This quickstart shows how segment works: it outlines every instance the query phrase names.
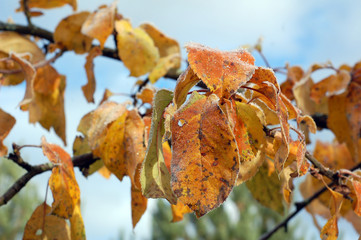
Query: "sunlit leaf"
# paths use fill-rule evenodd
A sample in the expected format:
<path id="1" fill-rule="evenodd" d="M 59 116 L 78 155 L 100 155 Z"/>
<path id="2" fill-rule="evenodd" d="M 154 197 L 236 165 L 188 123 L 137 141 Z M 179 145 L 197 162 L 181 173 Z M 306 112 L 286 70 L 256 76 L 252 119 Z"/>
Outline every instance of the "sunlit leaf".
<path id="1" fill-rule="evenodd" d="M 361 216 L 361 181 L 356 180 L 352 180 L 352 184 L 356 195 L 356 197 L 354 205 L 354 212 L 359 216 Z"/>
<path id="2" fill-rule="evenodd" d="M 143 87 L 141 91 L 136 94 L 137 99 L 143 100 L 142 101 L 142 103 L 147 103 L 151 104 L 153 103 L 153 99 L 156 91 L 154 87 L 150 86 L 145 86 L 147 87 Z"/>
<path id="3" fill-rule="evenodd" d="M 89 12 L 85 12 L 76 13 L 69 16 L 61 20 L 57 26 L 54 33 L 54 41 L 60 49 L 64 48 L 68 50 L 72 50 L 78 54 L 82 54 L 87 52 L 91 49 L 92 38 L 85 35 L 81 32 L 82 25 L 85 21 L 89 15 Z"/>
<path id="4" fill-rule="evenodd" d="M 178 201 L 176 205 L 171 205 L 172 214 L 173 218 L 172 217 L 172 222 L 178 222 L 183 220 L 184 216 L 184 214 L 191 213 L 192 211 L 188 206 L 179 201 Z"/>
<path id="5" fill-rule="evenodd" d="M 87 76 L 87 80 L 88 80 L 87 84 L 82 86 L 82 90 L 84 95 L 88 102 L 93 102 L 94 104 L 94 98 L 93 96 L 95 91 L 96 85 L 95 77 L 94 72 L 94 64 L 93 62 L 94 58 L 102 54 L 102 53 L 99 47 L 95 47 L 90 50 L 90 51 L 86 58 L 85 68 Z"/>
<path id="6" fill-rule="evenodd" d="M 241 50 L 225 52 L 209 48 L 199 44 L 193 43 L 186 46 L 188 53 L 188 59 L 190 66 L 200 79 L 206 84 L 209 89 L 220 97 L 228 98 L 235 93 L 239 87 L 251 78 L 256 68 L 254 65 L 254 57 L 245 50 Z"/>
<path id="7" fill-rule="evenodd" d="M 89 15 L 86 20 L 83 24 L 81 28 L 81 32 L 89 37 L 97 39 L 100 43 L 100 47 L 103 48 L 106 40 L 107 40 L 108 36 L 113 32 L 114 26 L 114 20 L 116 8 L 116 3 L 118 2 L 113 2 L 110 6 L 106 7 L 106 6 L 100 8 L 94 12 Z"/>
<path id="8" fill-rule="evenodd" d="M 131 190 L 131 200 L 132 220 L 133 227 L 134 229 L 136 225 L 139 221 L 143 215 L 147 208 L 147 204 L 148 200 L 143 195 L 141 189 L 140 176 L 141 164 L 142 163 L 138 164 L 134 179 L 135 179 L 134 183 L 132 183 Z"/>
<path id="9" fill-rule="evenodd" d="M 15 124 L 16 120 L 14 117 L 4 111 L 0 108 L 0 157 L 1 157 L 7 154 L 7 148 L 4 144 L 3 146 L 3 142 L 6 137 Z"/>
<path id="10" fill-rule="evenodd" d="M 178 53 L 177 53 L 164 57 L 160 58 L 156 65 L 150 73 L 148 79 L 149 77 L 149 81 L 154 84 L 158 79 L 166 75 L 169 70 L 175 68 L 180 62 L 180 54 Z"/>
<path id="11" fill-rule="evenodd" d="M 52 205 L 52 209 L 51 213 L 60 217 L 65 218 L 70 218 L 73 214 L 76 205 L 80 204 L 80 192 L 79 187 L 76 180 L 70 155 L 57 145 L 47 143 L 44 137 L 42 139 L 42 147 L 44 155 L 54 164 L 56 164 L 52 171 L 49 181 L 49 185 L 53 195 L 54 201 Z"/>
<path id="12" fill-rule="evenodd" d="M 170 175 L 166 166 L 162 146 L 162 141 L 165 130 L 164 129 L 164 121 L 163 114 L 164 110 L 173 98 L 173 93 L 170 91 L 162 89 L 157 92 L 154 98 L 153 106 L 152 121 L 150 131 L 149 140 L 147 146 L 147 150 L 141 173 L 141 183 L 143 195 L 148 198 L 166 198 L 170 203 L 175 204 L 177 201 L 175 195 L 174 195 L 170 185 Z"/>
<path id="13" fill-rule="evenodd" d="M 137 77 L 145 74 L 152 70 L 156 65 L 159 59 L 159 52 L 152 39 L 143 29 L 139 28 L 132 28 L 130 22 L 126 20 L 115 21 L 115 29 L 117 33 L 117 37 L 118 53 L 124 64 L 130 71 L 130 75 Z"/>
<path id="14" fill-rule="evenodd" d="M 193 92 L 190 98 L 175 114 L 171 124 L 173 156 L 171 165 L 172 181 L 172 189 L 180 201 L 187 205 L 200 217 L 220 205 L 227 198 L 233 187 L 237 178 L 239 170 L 239 155 L 236 141 L 228 121 L 227 116 L 219 106 L 219 98 L 214 94 L 207 97 L 196 92 Z"/>
<path id="15" fill-rule="evenodd" d="M 33 42 L 27 38 L 15 32 L 9 32 L 3 31 L 5 32 L 0 32 L 0 58 L 7 58 L 10 53 L 22 54 L 26 54 L 29 59 L 28 60 L 30 64 L 38 63 L 46 58 L 40 48 Z M 1 81 L 1 85 L 7 86 L 8 85 L 16 85 L 22 82 L 26 77 L 30 73 L 24 72 L 17 73 L 11 74 L 4 74 L 3 78 Z M 16 70 L 21 69 L 21 64 L 19 67 L 19 63 L 8 60 L 10 61 L 0 61 L 0 69 L 11 70 Z"/>
<path id="16" fill-rule="evenodd" d="M 26 240 L 32 240 L 55 239 L 60 239 L 69 240 L 71 239 L 70 234 L 70 230 L 65 219 L 52 215 L 50 215 L 51 211 L 51 207 L 50 207 L 45 203 L 43 203 L 37 207 L 28 221 L 25 227 L 23 239 Z"/>
<path id="17" fill-rule="evenodd" d="M 70 217 L 71 233 L 71 239 L 74 240 L 84 240 L 86 239 L 85 230 L 84 224 L 80 209 L 80 204 L 78 204 L 74 206 L 74 211 L 71 218 Z"/>
<path id="18" fill-rule="evenodd" d="M 177 109 L 184 103 L 191 88 L 197 84 L 200 80 L 190 67 L 188 67 L 185 72 L 182 73 L 179 77 L 177 81 L 174 93 L 174 102 L 177 108 Z"/>

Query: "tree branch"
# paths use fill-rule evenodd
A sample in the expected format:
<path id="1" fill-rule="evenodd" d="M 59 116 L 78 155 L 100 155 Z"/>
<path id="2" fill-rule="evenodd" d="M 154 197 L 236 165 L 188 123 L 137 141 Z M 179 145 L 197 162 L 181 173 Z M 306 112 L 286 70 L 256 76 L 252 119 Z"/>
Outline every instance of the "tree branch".
<path id="1" fill-rule="evenodd" d="M 301 202 L 295 203 L 296 209 L 293 213 L 292 213 L 285 219 L 277 225 L 270 231 L 261 236 L 259 240 L 265 240 L 269 238 L 281 228 L 286 227 L 289 221 L 294 217 L 303 209 L 308 206 L 311 202 L 317 198 L 324 192 L 327 190 L 327 187 L 325 186 L 310 197 L 307 199 Z M 361 168 L 361 163 L 359 163 L 351 169 L 349 170 L 352 172 L 360 168 Z M 338 182 L 335 180 L 329 184 L 328 183 L 328 187 L 331 187 Z"/>
<path id="2" fill-rule="evenodd" d="M 22 165 L 26 162 L 19 164 L 18 160 L 13 160 L 10 156 L 11 155 L 15 157 L 19 155 L 15 153 L 9 155 L 9 158 L 28 171 L 13 184 L 0 198 L 0 207 L 4 205 L 16 195 L 34 176 L 53 169 L 56 165 L 49 163 L 42 164 L 33 166 L 27 163 L 28 167 L 26 168 Z M 73 166 L 82 169 L 88 167 L 94 162 L 99 159 L 93 157 L 92 153 L 72 157 Z"/>

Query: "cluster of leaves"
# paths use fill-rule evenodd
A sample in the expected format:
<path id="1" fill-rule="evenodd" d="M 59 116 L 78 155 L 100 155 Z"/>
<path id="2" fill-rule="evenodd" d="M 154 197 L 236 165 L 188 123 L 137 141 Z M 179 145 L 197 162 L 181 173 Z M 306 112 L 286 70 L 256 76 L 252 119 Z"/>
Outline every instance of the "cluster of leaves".
<path id="1" fill-rule="evenodd" d="M 90 153 L 98 160 L 81 170 L 86 177 L 97 171 L 107 178 L 113 173 L 121 182 L 125 175 L 131 179 L 132 217 L 134 228 L 147 208 L 147 198 L 166 198 L 172 206 L 173 221 L 180 221 L 185 213 L 194 212 L 198 218 L 221 205 L 236 186 L 245 183 L 256 200 L 283 215 L 292 202 L 293 179 L 305 175 L 309 170 L 316 179 L 308 175 L 302 191 L 306 198 L 328 181 L 338 180 L 336 186 L 314 203 L 324 206 L 326 210 L 310 205 L 310 211 L 330 218 L 322 229 L 321 237 L 335 238 L 338 234 L 337 217 L 352 212 L 354 226 L 360 226 L 361 204 L 360 173 L 338 169 L 349 169 L 361 161 L 360 118 L 360 63 L 351 68 L 343 65 L 338 70 L 329 65 L 313 65 L 306 74 L 300 67 L 287 67 L 288 80 L 280 86 L 272 69 L 254 66 L 254 57 L 245 50 L 224 52 L 193 43 L 187 45 L 189 67 L 178 78 L 174 92 L 162 89 L 157 91 L 143 82 L 134 98 L 136 103 L 141 100 L 142 105 L 112 102 L 108 99 L 114 94 L 107 89 L 99 106 L 81 119 L 77 130 L 83 135 L 77 137 L 73 144 L 74 156 Z M 64 104 L 65 76 L 60 75 L 51 65 L 64 51 L 73 51 L 78 54 L 87 53 L 85 68 L 89 82 L 81 88 L 88 102 L 94 102 L 95 81 L 93 59 L 105 52 L 104 44 L 108 37 L 113 33 L 118 56 L 129 70 L 131 76 L 137 77 L 146 75 L 151 83 L 180 67 L 180 47 L 176 41 L 166 36 L 152 25 L 144 24 L 134 29 L 128 20 L 117 13 L 116 4 L 99 7 L 94 13 L 82 12 L 73 14 L 61 20 L 55 30 L 53 44 L 48 45 L 47 52 L 56 52 L 51 59 L 46 60 L 45 54 L 32 39 L 14 32 L 0 32 L 0 83 L 4 86 L 20 84 L 25 78 L 26 89 L 24 98 L 19 104 L 21 110 L 29 112 L 29 122 L 38 122 L 48 130 L 52 127 L 66 145 Z M 24 239 L 59 236 L 63 239 L 85 239 L 85 232 L 80 210 L 80 193 L 75 177 L 70 155 L 57 145 L 49 144 L 44 138 L 41 144 L 44 154 L 53 164 L 49 185 L 55 199 L 51 207 L 44 202 L 34 212 L 25 229 Z M 307 154 L 308 132 L 316 133 L 317 128 L 312 116 L 317 113 L 329 114 L 327 126 L 336 134 L 338 142 L 347 144 L 317 144 L 314 155 L 321 163 L 310 160 Z M 40 15 L 31 8 L 51 8 L 69 4 L 76 10 L 76 1 L 29 1 L 21 1 L 20 11 L 24 10 L 27 17 Z M 15 118 L 0 109 L 0 157 L 8 153 L 2 142 L 15 123 Z M 314 85 L 311 75 L 314 71 L 329 67 L 336 73 Z M 191 90 L 200 82 L 205 86 L 204 90 Z M 93 39 L 98 39 L 100 46 L 92 45 Z M 340 172 L 326 171 L 325 166 Z M 292 119 L 296 120 L 295 127 L 289 123 Z M 290 103 L 295 98 L 297 107 Z M 332 200 L 329 212 L 328 199 Z M 323 175 L 331 179 L 324 181 Z M 309 166 L 308 158 L 314 166 Z"/>

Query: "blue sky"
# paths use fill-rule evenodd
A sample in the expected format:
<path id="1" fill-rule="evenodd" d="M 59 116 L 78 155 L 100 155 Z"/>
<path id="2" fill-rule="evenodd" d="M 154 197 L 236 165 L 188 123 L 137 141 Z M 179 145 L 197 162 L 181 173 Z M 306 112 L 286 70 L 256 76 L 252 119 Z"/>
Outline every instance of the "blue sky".
<path id="1" fill-rule="evenodd" d="M 267 0 L 210 0 L 206 1 L 194 0 L 173 1 L 169 0 L 120 0 L 117 5 L 119 12 L 136 26 L 144 22 L 151 22 L 166 34 L 179 41 L 181 46 L 188 42 L 196 42 L 223 50 L 232 50 L 246 44 L 254 44 L 260 36 L 264 38 L 263 45 L 264 53 L 273 67 L 282 66 L 287 62 L 292 65 L 300 65 L 305 68 L 313 63 L 331 61 L 337 66 L 343 63 L 353 64 L 361 59 L 361 24 L 361 1 L 312 0 L 275 0 L 271 1 Z M 146 214 L 133 232 L 132 232 L 130 209 L 130 187 L 128 178 L 121 183 L 113 177 L 108 181 L 96 174 L 86 179 L 77 173 L 77 177 L 82 193 L 83 213 L 88 239 L 116 239 L 120 231 L 124 231 L 128 236 L 134 235 L 138 238 L 149 237 L 150 215 Z M 93 104 L 87 104 L 80 88 L 86 83 L 86 76 L 83 67 L 86 56 L 67 53 L 54 64 L 58 72 L 67 76 L 67 84 L 65 102 L 67 126 L 67 151 L 71 153 L 71 146 L 76 133 L 77 124 L 82 116 L 97 106 Z M 42 135 L 50 142 L 62 145 L 62 141 L 52 132 L 47 132 L 37 124 L 33 125 L 28 124 L 28 112 L 22 112 L 16 108 L 23 96 L 25 88 L 24 84 L 18 86 L 0 88 L 0 107 L 17 118 L 17 123 L 5 142 L 9 148 L 12 142 L 34 144 L 38 144 Z M 134 79 L 128 77 L 129 73 L 120 62 L 98 57 L 95 61 L 95 73 L 97 81 L 97 88 L 95 96 L 96 104 L 100 101 L 105 88 L 108 88 L 115 92 L 129 93 Z M 65 6 L 56 10 L 44 10 L 45 15 L 32 21 L 37 25 L 52 30 L 62 18 L 72 13 L 70 6 Z M 18 6 L 18 1 L 0 0 L 0 20 L 5 21 L 10 17 L 17 23 L 26 23 L 23 14 L 13 12 Z M 111 4 L 111 0 L 78 0 L 78 11 L 87 10 L 91 11 L 101 4 Z M 24 153 L 31 163 L 35 164 L 47 161 L 39 149 L 25 149 Z M 48 173 L 31 180 L 39 185 L 39 193 L 44 196 Z M 173 80 L 161 80 L 156 86 L 171 88 L 175 85 Z M 346 223 L 341 222 L 340 228 L 347 228 L 347 238 L 354 239 L 355 235 Z M 306 212 L 297 217 L 304 222 L 313 222 Z M 317 232 L 313 226 L 308 226 L 309 236 L 317 236 Z M 257 66 L 264 65 L 263 61 L 255 54 Z M 110 37 L 107 42 L 108 47 L 114 46 Z M 121 101 L 126 100 L 119 97 L 113 99 Z M 186 58 L 184 49 L 182 58 Z"/>

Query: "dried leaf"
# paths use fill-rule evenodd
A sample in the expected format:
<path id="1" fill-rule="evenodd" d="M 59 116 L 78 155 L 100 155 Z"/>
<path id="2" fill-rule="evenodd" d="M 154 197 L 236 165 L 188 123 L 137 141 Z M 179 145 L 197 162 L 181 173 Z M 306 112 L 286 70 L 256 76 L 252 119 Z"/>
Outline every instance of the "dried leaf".
<path id="1" fill-rule="evenodd" d="M 52 163 L 58 165 L 53 168 L 52 173 L 49 180 L 49 185 L 52 192 L 54 201 L 52 205 L 52 209 L 51 213 L 60 217 L 65 218 L 70 218 L 73 214 L 75 208 L 80 202 L 80 192 L 79 187 L 76 180 L 70 155 L 57 145 L 47 143 L 44 136 L 42 139 L 42 145 L 43 153 Z"/>
<path id="2" fill-rule="evenodd" d="M 106 41 L 109 36 L 113 31 L 114 27 L 114 21 L 116 9 L 116 6 L 117 2 L 113 2 L 110 6 L 106 7 L 99 8 L 99 9 L 89 15 L 86 20 L 82 25 L 81 29 L 81 33 L 90 37 L 93 38 L 97 39 L 100 43 L 100 48 L 103 49 Z"/>
<path id="3" fill-rule="evenodd" d="M 81 33 L 81 29 L 83 24 L 89 15 L 89 12 L 83 11 L 85 12 L 76 13 L 68 16 L 60 21 L 55 30 L 54 35 L 54 40 L 58 47 L 62 49 L 64 48 L 68 50 L 73 50 L 75 53 L 80 54 L 86 53 L 90 50 L 92 41 L 93 39 Z"/>
<path id="4" fill-rule="evenodd" d="M 124 64 L 130 71 L 130 75 L 136 77 L 141 76 L 147 73 L 153 69 L 156 65 L 159 59 L 159 52 L 154 43 L 152 39 L 143 29 L 139 28 L 133 29 L 130 23 L 126 20 L 121 20 L 115 22 L 115 28 L 117 33 L 117 37 L 118 53 Z"/>
<path id="5" fill-rule="evenodd" d="M 313 119 L 313 118 L 308 115 L 303 115 L 305 116 L 299 116 L 297 119 L 297 123 L 299 124 L 304 123 L 302 124 L 306 124 L 306 125 L 311 132 L 311 133 L 316 134 L 317 128 L 316 124 Z"/>
<path id="6" fill-rule="evenodd" d="M 134 184 L 132 184 L 131 189 L 131 200 L 132 218 L 133 230 L 139 221 L 140 219 L 143 215 L 147 208 L 147 198 L 144 197 L 141 191 L 140 174 L 140 169 L 142 165 L 138 164 L 136 173 L 134 178 L 135 180 Z"/>
<path id="7" fill-rule="evenodd" d="M 170 175 L 165 164 L 165 162 L 162 145 L 162 141 L 165 130 L 164 129 L 164 119 L 163 114 L 164 110 L 173 98 L 173 92 L 163 89 L 157 92 L 154 98 L 152 116 L 152 120 L 146 154 L 141 172 L 141 183 L 143 195 L 148 198 L 166 198 L 170 203 L 175 204 L 177 201 L 175 195 L 174 195 L 170 185 Z"/>
<path id="8" fill-rule="evenodd" d="M 36 76 L 33 82 L 33 96 L 28 106 L 29 116 L 29 122 L 34 123 L 39 122 L 45 129 L 50 130 L 51 126 L 55 131 L 55 132 L 63 141 L 66 146 L 66 140 L 64 102 L 64 94 L 66 82 L 65 80 L 65 76 L 59 74 L 54 68 L 49 65 L 43 67 L 37 68 L 36 72 Z"/>
<path id="9" fill-rule="evenodd" d="M 7 148 L 3 143 L 4 140 L 9 133 L 12 128 L 15 124 L 16 123 L 16 119 L 11 115 L 7 113 L 0 108 L 0 157 L 5 156 L 7 153 Z"/>
<path id="10" fill-rule="evenodd" d="M 253 56 L 244 50 L 224 52 L 212 49 L 199 44 L 192 43 L 186 46 L 188 53 L 188 59 L 190 66 L 200 79 L 206 84 L 209 89 L 220 97 L 228 98 L 236 92 L 239 87 L 251 78 L 256 68 L 254 65 L 254 60 Z"/>
<path id="11" fill-rule="evenodd" d="M 102 100 L 100 101 L 99 105 L 100 105 L 105 102 L 108 101 L 109 98 L 115 94 L 108 89 L 105 89 Z"/>
<path id="12" fill-rule="evenodd" d="M 239 170 L 239 156 L 236 141 L 226 115 L 219 106 L 219 98 L 214 94 L 207 97 L 196 92 L 193 92 L 190 98 L 175 114 L 171 124 L 173 155 L 171 166 L 172 180 L 172 189 L 180 201 L 187 205 L 200 217 L 220 205 L 227 198 L 235 183 Z"/>
<path id="13" fill-rule="evenodd" d="M 87 84 L 82 86 L 82 90 L 84 95 L 88 102 L 90 102 L 94 103 L 94 94 L 96 87 L 96 83 L 94 74 L 93 69 L 94 71 L 94 58 L 102 54 L 102 53 L 99 47 L 93 47 L 90 51 L 86 58 L 86 62 L 84 66 L 86 71 L 88 83 Z"/>
<path id="14" fill-rule="evenodd" d="M 142 103 L 147 103 L 151 104 L 153 103 L 153 99 L 156 91 L 154 87 L 150 86 L 147 86 L 142 88 L 141 92 L 137 92 L 136 96 L 138 100 L 139 99 L 142 100 Z"/>
<path id="15" fill-rule="evenodd" d="M 52 208 L 45 203 L 43 203 L 37 207 L 31 216 L 27 223 L 25 227 L 23 239 L 26 240 L 32 240 L 55 239 L 60 239 L 69 240 L 71 239 L 70 234 L 69 226 L 67 225 L 66 220 L 50 214 Z"/>
<path id="16" fill-rule="evenodd" d="M 352 184 L 355 192 L 356 198 L 356 200 L 354 204 L 354 212 L 359 216 L 361 216 L 361 182 L 356 180 L 352 180 Z"/>
<path id="17" fill-rule="evenodd" d="M 5 31 L 0 33 L 0 43 L 1 41 L 0 49 L 0 58 L 4 58 L 8 57 L 11 53 L 15 53 L 19 55 L 26 54 L 31 58 L 27 60 L 31 64 L 35 64 L 40 62 L 45 59 L 45 57 L 41 49 L 33 42 L 27 38 L 15 32 L 9 32 Z M 23 68 L 23 72 L 12 74 L 5 74 L 2 76 L 1 85 L 5 86 L 10 85 L 16 85 L 21 83 L 24 79 L 28 73 Z M 0 69 L 9 70 L 16 70 L 21 69 L 21 65 L 15 62 L 11 61 L 0 61 Z"/>

